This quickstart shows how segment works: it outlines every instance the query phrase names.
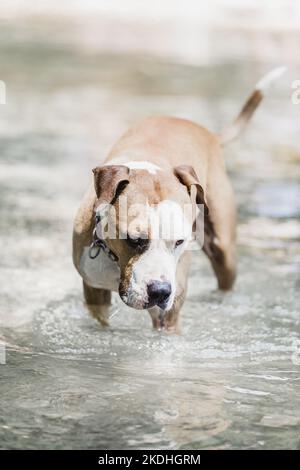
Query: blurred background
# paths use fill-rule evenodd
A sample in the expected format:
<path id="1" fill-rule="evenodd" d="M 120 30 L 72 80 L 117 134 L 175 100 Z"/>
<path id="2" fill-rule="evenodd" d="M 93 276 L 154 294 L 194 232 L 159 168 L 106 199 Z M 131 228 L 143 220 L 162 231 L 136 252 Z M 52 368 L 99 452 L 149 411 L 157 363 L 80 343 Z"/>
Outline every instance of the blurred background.
<path id="1" fill-rule="evenodd" d="M 216 0 L 208 2 L 173 0 L 142 2 L 137 0 L 33 1 L 2 0 L 0 7 L 0 79 L 6 87 L 6 103 L 0 105 L 0 341 L 5 361 L 0 367 L 0 448 L 300 448 L 299 434 L 300 416 L 299 385 L 300 341 L 299 326 L 300 216 L 300 104 L 292 104 L 293 82 L 300 79 L 300 5 L 298 1 Z M 226 163 L 235 189 L 239 211 L 238 249 L 239 253 L 239 275 L 235 291 L 223 297 L 215 291 L 215 281 L 206 258 L 198 252 L 193 263 L 188 299 L 182 312 L 182 336 L 171 337 L 151 331 L 148 313 L 135 312 L 114 301 L 110 330 L 104 331 L 88 316 L 83 305 L 80 280 L 71 263 L 72 220 L 90 177 L 91 169 L 103 160 L 115 140 L 136 120 L 152 114 L 169 114 L 191 119 L 217 132 L 230 123 L 261 76 L 278 64 L 289 67 L 261 105 L 243 137 L 225 149 Z"/>

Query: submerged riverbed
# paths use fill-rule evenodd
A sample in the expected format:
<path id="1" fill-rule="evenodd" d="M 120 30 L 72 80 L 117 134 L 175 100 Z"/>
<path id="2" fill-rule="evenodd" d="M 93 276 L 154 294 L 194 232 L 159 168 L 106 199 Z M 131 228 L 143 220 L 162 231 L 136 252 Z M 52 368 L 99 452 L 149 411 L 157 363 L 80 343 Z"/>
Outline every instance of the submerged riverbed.
<path id="1" fill-rule="evenodd" d="M 239 210 L 239 234 L 238 239 L 239 273 L 234 291 L 225 295 L 217 292 L 210 266 L 202 253 L 196 253 L 191 272 L 188 298 L 182 311 L 181 336 L 152 332 L 149 313 L 128 309 L 116 298 L 112 307 L 111 327 L 105 331 L 88 315 L 83 304 L 81 281 L 71 263 L 72 219 L 90 177 L 91 168 L 101 161 L 118 136 L 138 119 L 151 114 L 169 114 L 189 118 L 217 131 L 234 117 L 257 79 L 270 68 L 271 64 L 234 62 L 202 67 L 172 63 L 151 57 L 85 52 L 69 45 L 52 41 L 40 31 L 0 29 L 0 57 L 2 79 L 7 83 L 7 104 L 0 107 L 0 240 L 1 260 L 0 283 L 0 349 L 0 448 L 176 449 L 221 448 L 300 448 L 300 245 L 300 191 L 299 187 L 300 165 L 299 129 L 300 108 L 290 103 L 288 78 L 283 78 L 263 104 L 243 137 L 225 150 L 226 160 L 236 193 Z"/>

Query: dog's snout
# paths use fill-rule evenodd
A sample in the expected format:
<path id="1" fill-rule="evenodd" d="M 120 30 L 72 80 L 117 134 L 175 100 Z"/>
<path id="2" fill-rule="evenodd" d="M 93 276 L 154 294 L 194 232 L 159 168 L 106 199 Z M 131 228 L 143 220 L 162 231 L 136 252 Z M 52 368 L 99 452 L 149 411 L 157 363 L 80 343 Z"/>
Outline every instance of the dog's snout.
<path id="1" fill-rule="evenodd" d="M 169 299 L 172 290 L 171 285 L 169 282 L 156 281 L 152 281 L 148 284 L 147 289 L 148 296 L 149 302 L 150 304 L 157 305 L 163 308 Z"/>

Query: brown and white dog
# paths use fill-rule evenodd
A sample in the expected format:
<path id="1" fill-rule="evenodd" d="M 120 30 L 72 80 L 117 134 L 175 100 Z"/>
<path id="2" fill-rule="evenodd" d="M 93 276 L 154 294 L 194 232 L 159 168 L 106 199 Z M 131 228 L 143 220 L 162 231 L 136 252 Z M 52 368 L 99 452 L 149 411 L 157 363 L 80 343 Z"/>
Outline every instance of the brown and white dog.
<path id="1" fill-rule="evenodd" d="M 142 120 L 122 136 L 112 149 L 103 165 L 95 168 L 93 180 L 81 204 L 75 219 L 73 237 L 73 258 L 75 266 L 82 277 L 86 303 L 92 315 L 104 325 L 108 324 L 108 312 L 112 291 L 117 291 L 127 305 L 136 309 L 148 309 L 155 328 L 176 329 L 180 310 L 186 296 L 187 278 L 192 252 L 188 249 L 196 220 L 200 221 L 197 231 L 203 230 L 202 249 L 210 260 L 220 289 L 226 290 L 232 288 L 236 275 L 235 245 L 236 231 L 236 214 L 233 190 L 227 175 L 222 154 L 222 146 L 236 137 L 242 130 L 259 104 L 268 85 L 283 72 L 283 68 L 276 68 L 259 82 L 234 123 L 220 135 L 214 134 L 197 124 L 187 120 L 171 117 L 152 117 Z M 91 242 L 102 240 L 104 231 L 110 222 L 115 228 L 114 236 L 107 232 L 101 249 L 95 243 L 96 253 L 91 256 Z M 162 232 L 167 221 L 173 220 L 172 236 L 153 236 Z M 205 211 L 195 209 L 186 214 L 183 207 L 203 205 Z M 126 201 L 126 208 L 121 210 L 121 198 Z M 143 210 L 130 210 L 139 206 Z"/>

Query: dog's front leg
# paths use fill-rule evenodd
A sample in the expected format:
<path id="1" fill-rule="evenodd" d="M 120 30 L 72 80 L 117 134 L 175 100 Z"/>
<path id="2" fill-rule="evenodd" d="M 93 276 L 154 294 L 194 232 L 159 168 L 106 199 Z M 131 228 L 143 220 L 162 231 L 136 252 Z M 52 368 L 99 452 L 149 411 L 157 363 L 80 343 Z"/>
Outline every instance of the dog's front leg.
<path id="1" fill-rule="evenodd" d="M 151 317 L 152 321 L 153 328 L 157 330 L 160 330 L 164 328 L 164 312 L 158 307 L 153 307 L 149 309 L 148 310 L 148 311 Z"/>
<path id="2" fill-rule="evenodd" d="M 170 332 L 178 333 L 180 332 L 179 327 L 179 317 L 180 311 L 185 299 L 186 293 L 186 289 L 180 289 L 180 292 L 177 294 L 172 307 L 170 310 L 165 313 L 164 320 L 164 326 L 166 330 Z"/>
<path id="3" fill-rule="evenodd" d="M 83 281 L 83 285 L 84 295 L 86 301 L 86 305 L 92 317 L 96 319 L 100 322 L 102 326 L 109 326 L 108 318 L 109 320 L 109 308 L 111 304 L 111 291 L 105 289 L 97 288 L 92 287 L 88 285 Z"/>

